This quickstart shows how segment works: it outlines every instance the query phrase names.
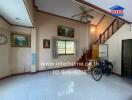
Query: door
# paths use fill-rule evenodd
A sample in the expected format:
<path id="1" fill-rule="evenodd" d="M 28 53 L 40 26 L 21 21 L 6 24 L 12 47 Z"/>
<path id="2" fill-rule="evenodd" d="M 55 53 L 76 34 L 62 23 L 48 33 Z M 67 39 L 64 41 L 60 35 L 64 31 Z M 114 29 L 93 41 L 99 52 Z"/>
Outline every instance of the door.
<path id="1" fill-rule="evenodd" d="M 108 60 L 108 45 L 106 44 L 100 44 L 99 47 L 99 59 L 106 60 Z"/>
<path id="2" fill-rule="evenodd" d="M 132 78 L 132 40 L 123 40 L 122 43 L 122 76 L 128 77 Z"/>
<path id="3" fill-rule="evenodd" d="M 99 56 L 99 44 L 93 44 L 92 47 L 92 59 L 97 60 L 98 60 Z"/>
<path id="4" fill-rule="evenodd" d="M 93 44 L 92 47 L 92 59 L 96 60 L 101 59 L 102 59 L 105 60 L 103 59 L 107 60 L 108 56 L 108 45 L 106 44 Z"/>

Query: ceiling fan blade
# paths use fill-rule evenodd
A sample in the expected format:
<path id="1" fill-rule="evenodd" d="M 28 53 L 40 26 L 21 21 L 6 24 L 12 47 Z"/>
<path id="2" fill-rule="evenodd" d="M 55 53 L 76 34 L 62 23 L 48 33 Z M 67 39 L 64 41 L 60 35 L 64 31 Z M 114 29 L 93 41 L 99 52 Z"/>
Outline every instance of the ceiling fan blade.
<path id="1" fill-rule="evenodd" d="M 91 9 L 89 10 L 85 13 L 89 13 L 95 10 Z"/>
<path id="2" fill-rule="evenodd" d="M 82 7 L 84 6 L 80 6 L 80 10 L 85 13 L 87 12 L 91 12 L 95 10 L 92 9 L 88 10 L 84 7 L 86 6 Z"/>
<path id="3" fill-rule="evenodd" d="M 86 7 L 80 6 L 80 10 L 83 12 L 87 12 L 88 11 L 84 8 Z"/>
<path id="4" fill-rule="evenodd" d="M 83 14 L 77 14 L 75 15 L 71 16 L 74 17 L 82 15 Z"/>
<path id="5" fill-rule="evenodd" d="M 85 15 L 90 18 L 94 18 L 92 15 L 88 14 Z"/>

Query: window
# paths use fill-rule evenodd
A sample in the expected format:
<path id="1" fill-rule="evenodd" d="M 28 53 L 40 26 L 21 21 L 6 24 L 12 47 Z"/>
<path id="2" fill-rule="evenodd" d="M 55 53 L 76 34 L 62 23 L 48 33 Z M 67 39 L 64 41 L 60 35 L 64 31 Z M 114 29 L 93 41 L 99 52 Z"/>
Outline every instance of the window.
<path id="1" fill-rule="evenodd" d="M 58 40 L 57 42 L 58 54 L 61 55 L 73 55 L 75 50 L 74 49 L 75 44 L 74 41 L 62 40 Z"/>
<path id="2" fill-rule="evenodd" d="M 58 50 L 58 54 L 65 54 L 65 41 L 57 41 L 58 46 L 57 44 Z"/>

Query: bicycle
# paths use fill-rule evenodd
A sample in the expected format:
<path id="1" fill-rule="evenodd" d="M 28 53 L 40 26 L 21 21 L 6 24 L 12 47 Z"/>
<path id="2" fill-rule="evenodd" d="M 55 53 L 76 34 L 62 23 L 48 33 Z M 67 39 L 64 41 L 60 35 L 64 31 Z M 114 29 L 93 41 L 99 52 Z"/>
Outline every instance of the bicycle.
<path id="1" fill-rule="evenodd" d="M 103 73 L 107 73 L 105 74 L 110 75 L 112 71 L 113 67 L 113 66 L 112 62 L 110 62 L 106 60 L 97 60 L 99 61 L 95 60 L 90 60 L 88 66 L 88 73 L 90 71 L 92 76 L 95 81 L 99 81 L 102 77 Z"/>

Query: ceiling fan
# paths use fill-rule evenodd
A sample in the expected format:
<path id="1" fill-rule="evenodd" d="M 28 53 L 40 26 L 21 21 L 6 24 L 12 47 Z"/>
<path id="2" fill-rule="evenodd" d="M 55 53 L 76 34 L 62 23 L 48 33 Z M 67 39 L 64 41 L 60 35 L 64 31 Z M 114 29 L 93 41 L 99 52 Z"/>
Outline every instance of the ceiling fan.
<path id="1" fill-rule="evenodd" d="M 91 13 L 89 12 L 95 11 L 93 9 L 87 10 L 85 6 L 80 6 L 81 13 L 79 14 L 73 15 L 72 18 L 75 17 L 80 16 L 80 21 L 82 22 L 86 22 L 90 20 L 88 19 L 93 19 L 94 17 L 88 13 Z"/>

